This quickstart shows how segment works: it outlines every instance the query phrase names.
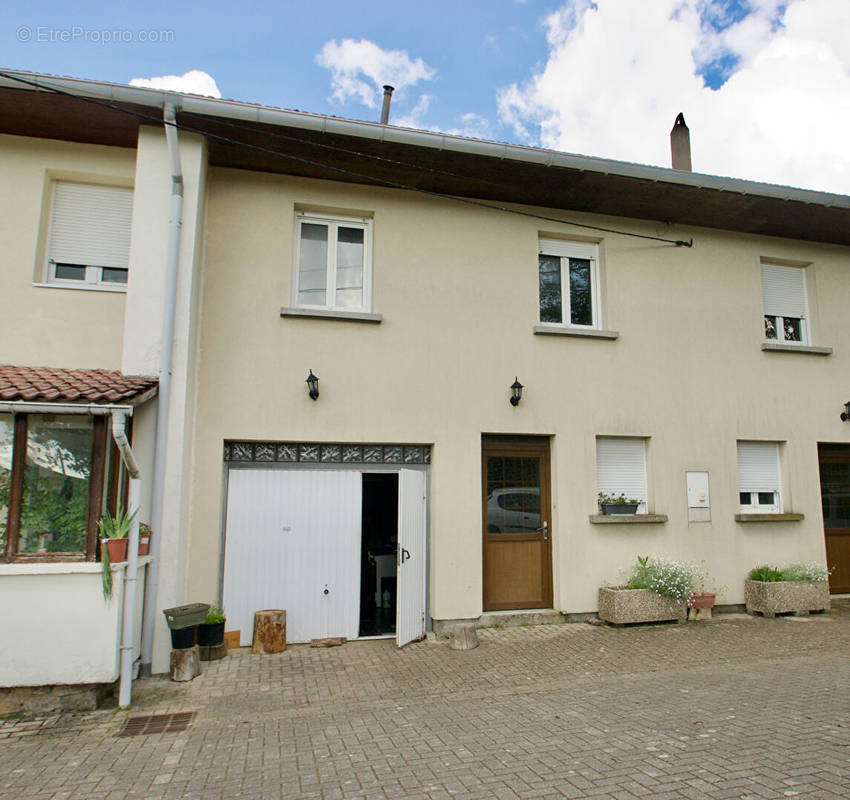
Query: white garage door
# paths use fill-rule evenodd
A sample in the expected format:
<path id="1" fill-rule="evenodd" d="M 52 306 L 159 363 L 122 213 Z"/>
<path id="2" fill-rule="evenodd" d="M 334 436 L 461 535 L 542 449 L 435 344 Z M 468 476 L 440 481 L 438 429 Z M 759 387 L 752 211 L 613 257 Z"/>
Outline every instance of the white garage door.
<path id="1" fill-rule="evenodd" d="M 223 601 L 228 620 L 228 630 L 240 629 L 242 646 L 251 645 L 255 610 L 278 608 L 287 610 L 287 641 L 298 643 L 329 636 L 358 637 L 359 629 L 361 514 L 361 473 L 353 471 L 246 469 L 229 470 L 227 504 Z"/>

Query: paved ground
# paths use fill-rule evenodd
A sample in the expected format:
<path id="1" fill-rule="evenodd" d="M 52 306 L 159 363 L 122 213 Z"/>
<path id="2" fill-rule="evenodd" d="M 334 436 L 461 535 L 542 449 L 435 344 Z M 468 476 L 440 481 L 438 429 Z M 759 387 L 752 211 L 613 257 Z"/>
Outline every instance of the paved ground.
<path id="1" fill-rule="evenodd" d="M 139 682 L 133 710 L 0 722 L 0 798 L 109 800 L 123 798 L 371 798 L 418 800 L 444 798 L 689 798 L 850 798 L 850 601 L 828 615 L 770 620 L 731 615 L 719 621 L 616 629 L 580 624 L 485 630 L 477 651 L 455 652 L 442 643 L 420 642 L 399 651 L 388 641 L 357 642 L 326 651 L 299 646 L 272 657 L 236 651 L 188 685 L 153 679 Z M 197 712 L 185 732 L 116 737 L 124 721 L 141 713 Z"/>

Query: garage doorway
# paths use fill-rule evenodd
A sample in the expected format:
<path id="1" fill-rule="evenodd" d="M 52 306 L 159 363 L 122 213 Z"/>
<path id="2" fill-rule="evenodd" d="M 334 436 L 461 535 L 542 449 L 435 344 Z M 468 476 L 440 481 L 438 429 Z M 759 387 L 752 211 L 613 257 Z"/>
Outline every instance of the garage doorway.
<path id="1" fill-rule="evenodd" d="M 426 510 L 426 474 L 423 468 L 383 470 L 377 478 L 362 469 L 247 467 L 230 467 L 227 472 L 222 597 L 230 630 L 239 630 L 241 646 L 251 645 L 254 611 L 270 607 L 287 610 L 287 640 L 294 643 L 329 637 L 358 638 L 362 635 L 374 635 L 380 607 L 382 627 L 393 627 L 399 646 L 425 635 Z M 390 549 L 395 538 L 395 570 L 386 558 L 381 560 L 382 574 L 370 573 L 363 577 L 364 509 L 376 529 L 366 533 L 367 544 Z M 374 605 L 378 588 L 381 605 L 373 610 L 371 624 L 361 628 L 364 597 L 370 596 Z M 395 527 L 388 521 L 392 508 L 396 517 Z"/>
<path id="2" fill-rule="evenodd" d="M 394 473 L 363 473 L 362 477 L 360 611 L 359 636 L 364 637 L 394 635 L 396 631 L 397 590 L 398 528 L 398 475 Z"/>

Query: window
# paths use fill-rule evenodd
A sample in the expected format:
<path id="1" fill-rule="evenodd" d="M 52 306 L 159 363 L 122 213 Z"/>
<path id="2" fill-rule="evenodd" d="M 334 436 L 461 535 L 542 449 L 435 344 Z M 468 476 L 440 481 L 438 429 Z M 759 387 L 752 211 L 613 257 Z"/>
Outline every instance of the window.
<path id="1" fill-rule="evenodd" d="M 4 415 L 0 417 L 0 553 L 9 558 L 68 557 L 95 558 L 96 522 L 101 514 L 105 497 L 107 436 L 107 418 L 82 415 Z"/>
<path id="2" fill-rule="evenodd" d="M 541 238 L 539 242 L 539 302 L 541 322 L 571 326 L 600 327 L 598 306 L 598 246 L 591 244 Z"/>
<path id="3" fill-rule="evenodd" d="M 614 495 L 624 494 L 627 499 L 635 499 L 639 501 L 637 513 L 647 513 L 646 454 L 646 440 L 642 438 L 629 438 L 597 437 L 596 442 L 597 466 L 597 492 Z"/>
<path id="4" fill-rule="evenodd" d="M 300 307 L 355 311 L 369 311 L 370 301 L 371 220 L 336 217 L 322 217 L 299 213 L 297 220 L 297 253 L 295 275 L 294 303 Z"/>
<path id="5" fill-rule="evenodd" d="M 805 344 L 809 343 L 809 334 L 807 322 L 807 302 L 805 286 L 805 268 L 762 263 L 762 284 L 763 292 L 765 339 L 779 342 Z"/>
<path id="6" fill-rule="evenodd" d="M 738 441 L 737 445 L 740 507 L 742 513 L 782 513 L 780 470 L 779 463 L 779 447 L 777 442 Z"/>
<path id="7" fill-rule="evenodd" d="M 57 181 L 54 186 L 47 250 L 46 280 L 50 283 L 87 288 L 100 287 L 126 287 L 128 272 L 133 191 L 129 188 Z"/>

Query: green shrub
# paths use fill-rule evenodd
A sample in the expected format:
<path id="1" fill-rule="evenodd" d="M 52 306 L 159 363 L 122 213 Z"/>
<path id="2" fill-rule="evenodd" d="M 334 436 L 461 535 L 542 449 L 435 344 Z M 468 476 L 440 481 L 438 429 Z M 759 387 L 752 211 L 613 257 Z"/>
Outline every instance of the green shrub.
<path id="1" fill-rule="evenodd" d="M 761 565 L 752 569 L 747 576 L 749 580 L 765 582 L 775 582 L 783 580 L 782 573 L 780 569 L 766 565 Z"/>
<path id="2" fill-rule="evenodd" d="M 223 622 L 227 619 L 223 608 L 216 605 L 212 605 L 209 610 L 203 624 L 215 624 Z"/>
<path id="3" fill-rule="evenodd" d="M 628 589 L 649 589 L 661 595 L 673 598 L 679 601 L 684 601 L 692 594 L 694 585 L 697 581 L 699 570 L 696 565 L 686 562 L 681 562 L 657 556 L 638 556 L 637 561 L 627 585 Z"/>

